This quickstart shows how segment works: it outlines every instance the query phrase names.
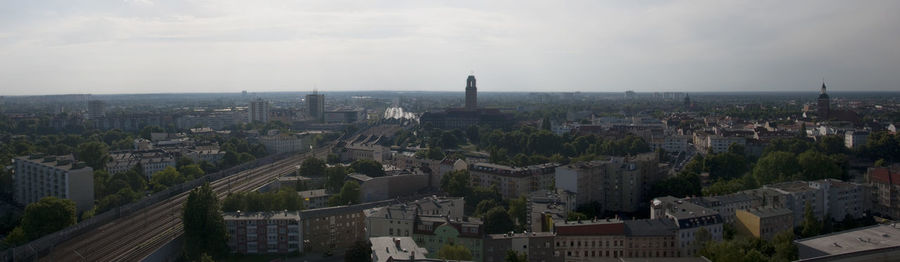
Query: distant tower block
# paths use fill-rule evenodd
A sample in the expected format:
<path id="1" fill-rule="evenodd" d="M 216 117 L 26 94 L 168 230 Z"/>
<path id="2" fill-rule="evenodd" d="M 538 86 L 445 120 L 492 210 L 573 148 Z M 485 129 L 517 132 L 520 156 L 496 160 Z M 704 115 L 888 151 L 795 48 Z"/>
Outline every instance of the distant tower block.
<path id="1" fill-rule="evenodd" d="M 820 119 L 825 120 L 829 120 L 830 110 L 830 98 L 826 92 L 826 86 L 823 81 L 821 88 L 820 94 L 817 100 L 817 112 Z"/>
<path id="2" fill-rule="evenodd" d="M 467 79 L 466 90 L 466 95 L 465 108 L 472 110 L 477 109 L 477 93 L 476 80 L 474 75 L 469 75 Z"/>

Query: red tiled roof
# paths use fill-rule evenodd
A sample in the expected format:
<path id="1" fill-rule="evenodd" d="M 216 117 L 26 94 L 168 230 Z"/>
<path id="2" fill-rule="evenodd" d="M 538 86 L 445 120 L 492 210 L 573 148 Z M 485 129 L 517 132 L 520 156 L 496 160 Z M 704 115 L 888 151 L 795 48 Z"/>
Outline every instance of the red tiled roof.
<path id="1" fill-rule="evenodd" d="M 884 167 L 880 167 L 878 168 L 874 168 L 870 169 L 869 174 L 871 182 L 883 183 L 887 184 L 900 185 L 900 173 L 895 173 L 891 172 L 890 168 Z"/>

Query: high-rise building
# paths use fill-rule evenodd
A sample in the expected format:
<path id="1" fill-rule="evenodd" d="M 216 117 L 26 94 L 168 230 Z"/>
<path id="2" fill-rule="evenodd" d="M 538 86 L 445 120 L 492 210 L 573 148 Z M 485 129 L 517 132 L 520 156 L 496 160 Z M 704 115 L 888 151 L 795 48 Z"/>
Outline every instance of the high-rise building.
<path id="1" fill-rule="evenodd" d="M 88 118 L 91 119 L 96 119 L 105 116 L 105 102 L 104 102 L 100 100 L 92 100 L 88 102 Z"/>
<path id="2" fill-rule="evenodd" d="M 268 118 L 270 105 L 268 101 L 258 98 L 250 102 L 248 118 L 248 122 L 253 122 L 257 121 L 265 123 L 268 122 Z"/>
<path id="3" fill-rule="evenodd" d="M 474 75 L 469 75 L 466 82 L 466 91 L 465 104 L 465 108 L 471 110 L 477 109 L 477 93 L 476 80 Z"/>
<path id="4" fill-rule="evenodd" d="M 261 212 L 243 213 L 239 211 L 223 213 L 223 218 L 229 238 L 227 244 L 232 252 L 243 254 L 255 254 L 303 252 L 300 216 L 299 211 L 268 212 Z"/>
<path id="5" fill-rule="evenodd" d="M 75 201 L 78 212 L 90 210 L 94 203 L 94 196 L 93 169 L 82 162 L 75 162 L 73 155 L 57 156 L 30 155 L 32 156 L 21 156 L 14 159 L 15 173 L 15 201 L 23 205 L 38 201 L 42 198 L 50 196 L 68 199 Z"/>
<path id="6" fill-rule="evenodd" d="M 316 120 L 321 121 L 323 120 L 324 112 L 325 101 L 324 94 L 319 94 L 316 90 L 312 94 L 308 94 L 306 97 L 307 110 L 310 116 Z"/>
<path id="7" fill-rule="evenodd" d="M 820 119 L 826 120 L 829 118 L 830 110 L 830 98 L 826 92 L 826 86 L 824 81 L 821 88 L 820 94 L 817 100 L 817 112 Z"/>

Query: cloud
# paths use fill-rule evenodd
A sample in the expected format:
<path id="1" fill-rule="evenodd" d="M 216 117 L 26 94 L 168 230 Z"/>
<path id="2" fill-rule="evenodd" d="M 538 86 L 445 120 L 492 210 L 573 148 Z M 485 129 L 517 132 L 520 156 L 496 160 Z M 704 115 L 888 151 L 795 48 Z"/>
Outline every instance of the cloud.
<path id="1" fill-rule="evenodd" d="M 586 1 L 545 2 L 537 1 L 437 1 L 266 1 L 262 3 L 242 1 L 88 1 L 83 3 L 31 1 L 15 2 L 0 8 L 0 85 L 5 87 L 1 94 L 159 92 L 197 91 L 206 92 L 253 90 L 306 90 L 315 85 L 324 90 L 459 90 L 466 71 L 475 70 L 485 91 L 658 91 L 815 90 L 815 83 L 825 76 L 837 89 L 897 90 L 898 76 L 889 70 L 898 66 L 900 55 L 893 45 L 900 40 L 894 29 L 900 18 L 889 13 L 900 6 L 896 1 L 870 1 L 854 3 L 839 1 L 762 1 L 746 2 L 710 1 L 684 2 L 655 1 L 615 4 Z"/>

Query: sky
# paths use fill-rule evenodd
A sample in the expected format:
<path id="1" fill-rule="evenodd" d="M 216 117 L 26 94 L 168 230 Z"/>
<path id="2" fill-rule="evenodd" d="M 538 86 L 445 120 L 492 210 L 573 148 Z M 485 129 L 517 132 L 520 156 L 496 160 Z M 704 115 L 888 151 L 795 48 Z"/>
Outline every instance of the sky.
<path id="1" fill-rule="evenodd" d="M 570 91 L 590 92 L 723 91 L 817 91 L 823 80 L 835 91 L 900 91 L 900 1 L 846 1 L 842 0 L 754 1 L 533 1 L 527 0 L 469 1 L 373 0 L 365 1 L 128 0 L 80 1 L 62 0 L 0 0 L 0 95 L 225 92 L 395 90 L 464 91 L 466 74 L 476 74 L 479 91 L 496 92 L 520 91 L 529 92 Z"/>

